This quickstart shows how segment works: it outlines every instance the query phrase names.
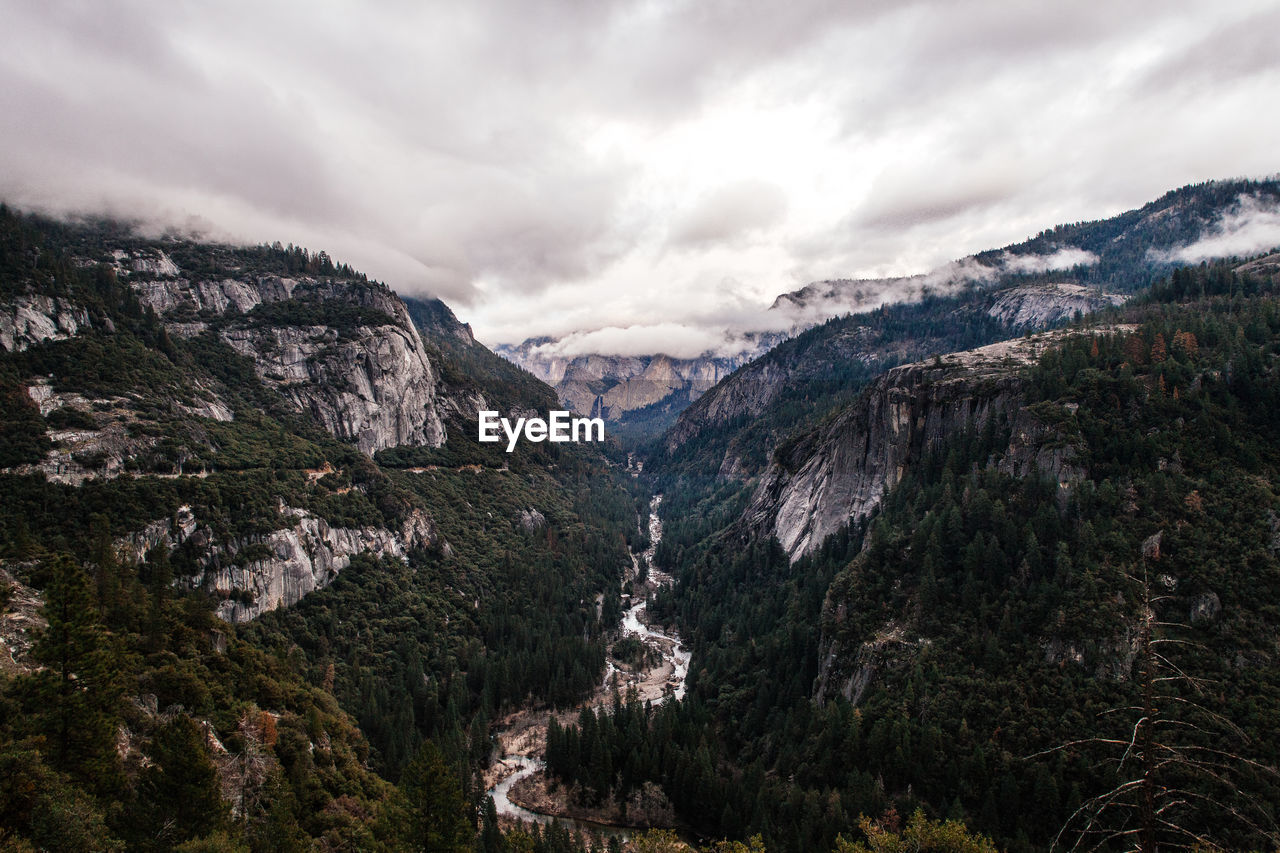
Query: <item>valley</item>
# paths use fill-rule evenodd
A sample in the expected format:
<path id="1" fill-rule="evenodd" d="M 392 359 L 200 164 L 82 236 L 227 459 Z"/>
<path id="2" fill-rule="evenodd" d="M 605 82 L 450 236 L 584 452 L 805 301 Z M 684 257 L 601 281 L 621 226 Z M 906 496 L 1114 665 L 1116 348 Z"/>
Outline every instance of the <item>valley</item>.
<path id="1" fill-rule="evenodd" d="M 645 609 L 650 592 L 670 584 L 672 579 L 653 566 L 653 557 L 661 538 L 662 525 L 658 512 L 661 502 L 660 494 L 651 500 L 647 522 L 650 546 L 641 554 L 632 553 L 630 569 L 624 573 L 622 585 L 625 611 L 617 629 L 615 642 L 634 637 L 644 650 L 639 663 L 623 668 L 612 658 L 606 661 L 604 684 L 577 709 L 562 711 L 520 710 L 496 722 L 497 757 L 484 776 L 499 817 L 546 824 L 554 817 L 570 829 L 622 831 L 620 824 L 644 828 L 663 824 L 643 808 L 630 810 L 630 818 L 614 809 L 588 808 L 565 801 L 570 792 L 558 787 L 553 795 L 542 775 L 546 767 L 541 758 L 546 748 L 548 723 L 553 715 L 560 725 L 574 724 L 581 709 L 607 709 L 619 701 L 635 701 L 643 705 L 659 705 L 668 700 L 682 700 L 692 654 L 683 648 L 679 639 L 646 623 Z M 675 819 L 668 804 L 657 806 L 669 822 Z"/>
<path id="2" fill-rule="evenodd" d="M 1028 853 L 1125 823 L 1147 792 L 1176 826 L 1226 849 L 1260 849 L 1280 837 L 1280 684 L 1274 677 L 1280 622 L 1280 301 L 1274 252 L 1182 266 L 1164 259 L 1242 207 L 1280 199 L 1280 182 L 1191 185 L 1112 219 L 1068 225 L 966 260 L 967 278 L 847 314 L 841 309 L 897 286 L 894 279 L 821 281 L 778 298 L 815 321 L 728 365 L 590 354 L 563 371 L 584 381 L 597 414 L 637 416 L 602 442 L 479 442 L 481 412 L 547 419 L 567 393 L 483 346 L 443 301 L 400 296 L 328 255 L 290 246 L 232 246 L 0 210 L 0 763 L 14 790 L 0 799 L 4 835 L 36 850 L 415 850 L 428 835 L 448 851 L 563 853 L 712 844 L 717 853 L 838 851 L 910 833 L 957 838 L 971 849 Z M 1135 759 L 1112 750 L 1121 740 L 1158 767 L 1126 781 Z M 1132 734 L 1159 724 L 1158 746 Z M 1238 821 L 1202 804 L 1230 801 Z M 661 380 L 656 398 L 634 383 Z"/>

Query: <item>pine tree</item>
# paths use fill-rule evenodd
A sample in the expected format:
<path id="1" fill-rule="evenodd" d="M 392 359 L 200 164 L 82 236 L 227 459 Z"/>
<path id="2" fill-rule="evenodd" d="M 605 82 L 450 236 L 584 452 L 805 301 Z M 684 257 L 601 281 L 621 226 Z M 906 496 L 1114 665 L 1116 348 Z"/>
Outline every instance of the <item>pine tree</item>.
<path id="1" fill-rule="evenodd" d="M 461 784 L 434 742 L 426 740 L 403 771 L 400 784 L 402 814 L 397 833 L 410 849 L 430 853 L 470 853 L 475 826 L 471 808 L 463 797 Z"/>
<path id="2" fill-rule="evenodd" d="M 1197 645 L 1178 635 L 1187 626 L 1160 620 L 1157 610 L 1171 597 L 1153 594 L 1146 565 L 1159 557 L 1144 556 L 1140 574 L 1129 577 L 1137 603 L 1137 654 L 1133 705 L 1104 712 L 1106 716 L 1126 715 L 1133 720 L 1120 735 L 1083 738 L 1037 754 L 1042 755 L 1081 748 L 1092 748 L 1117 754 L 1118 785 L 1081 803 L 1059 831 L 1054 847 L 1074 840 L 1071 850 L 1121 844 L 1127 850 L 1155 853 L 1159 849 L 1222 849 L 1215 837 L 1237 829 L 1266 838 L 1268 846 L 1280 846 L 1280 830 L 1271 801 L 1254 793 L 1280 781 L 1280 771 L 1234 751 L 1246 737 L 1236 725 L 1206 705 L 1208 682 L 1172 657 L 1173 649 Z"/>
<path id="3" fill-rule="evenodd" d="M 123 678 L 122 666 L 125 656 L 119 645 L 99 621 L 88 574 L 81 565 L 65 555 L 55 558 L 51 567 L 52 577 L 44 592 L 46 602 L 42 612 L 49 624 L 33 646 L 32 655 L 44 668 L 22 678 L 19 687 L 27 713 L 26 724 L 45 737 L 49 745 L 48 753 L 51 764 L 90 784 L 96 791 L 114 788 L 120 773 L 114 743 Z"/>
<path id="4" fill-rule="evenodd" d="M 199 724 L 186 715 L 178 715 L 159 728 L 153 738 L 148 754 L 153 763 L 143 773 L 139 786 L 137 815 L 146 834 L 144 844 L 153 849 L 169 849 L 172 845 L 191 839 L 204 837 L 222 828 L 227 822 L 229 810 L 220 793 L 218 772 L 211 759 L 204 735 Z"/>

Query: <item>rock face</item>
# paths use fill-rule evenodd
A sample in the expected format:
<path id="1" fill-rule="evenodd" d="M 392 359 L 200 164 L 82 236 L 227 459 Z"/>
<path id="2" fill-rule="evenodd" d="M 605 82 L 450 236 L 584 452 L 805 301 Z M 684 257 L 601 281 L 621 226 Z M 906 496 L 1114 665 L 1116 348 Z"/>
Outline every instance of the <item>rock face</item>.
<path id="1" fill-rule="evenodd" d="M 779 334 L 754 337 L 752 348 L 736 355 L 724 357 L 709 355 L 691 359 L 679 359 L 662 354 L 639 356 L 588 354 L 568 357 L 543 349 L 556 342 L 549 338 L 532 338 L 515 347 L 499 346 L 495 351 L 555 388 L 563 405 L 575 411 L 615 421 L 622 419 L 630 412 L 663 403 L 671 404 L 674 409 L 682 409 L 741 366 L 765 351 L 782 339 Z"/>
<path id="2" fill-rule="evenodd" d="M 546 523 L 545 517 L 541 512 L 536 509 L 521 509 L 520 524 L 523 530 L 528 533 L 532 533 L 545 527 Z"/>
<path id="3" fill-rule="evenodd" d="M 414 324 L 422 334 L 434 339 L 451 338 L 466 346 L 472 346 L 477 344 L 470 325 L 459 321 L 450 308 L 441 300 L 432 298 L 401 297 Z"/>
<path id="4" fill-rule="evenodd" d="M 673 452 L 709 425 L 725 423 L 737 417 L 758 415 L 775 399 L 782 388 L 791 378 L 793 371 L 782 361 L 761 359 L 752 363 L 712 389 L 682 413 L 673 427 L 668 431 L 665 441 L 668 451 Z"/>
<path id="5" fill-rule="evenodd" d="M 227 330 L 222 336 L 237 352 L 252 358 L 264 383 L 275 388 L 301 410 L 309 411 L 333 436 L 355 442 L 367 455 L 387 447 L 411 444 L 440 445 L 445 435 L 435 404 L 435 379 L 415 332 L 393 324 L 376 328 L 362 327 L 355 339 L 342 340 L 334 330 L 321 326 L 281 326 Z"/>
<path id="6" fill-rule="evenodd" d="M 1018 369 L 1029 363 L 1060 336 L 1053 332 L 897 368 L 880 377 L 860 398 L 828 424 L 780 449 L 759 483 L 744 516 L 744 524 L 757 535 L 776 536 L 793 561 L 818 547 L 826 538 L 846 524 L 869 516 L 889 489 L 901 479 L 907 467 L 948 436 L 967 429 L 981 429 L 994 419 L 1006 419 L 1010 428 L 1009 445 L 998 465 L 1010 474 L 1021 477 L 1035 470 L 1054 477 L 1064 489 L 1081 475 L 1074 452 L 1057 431 L 1024 408 Z"/>
<path id="7" fill-rule="evenodd" d="M 410 548 L 434 546 L 438 540 L 435 525 L 422 511 L 414 511 L 405 519 L 399 532 L 379 527 L 345 528 L 331 526 L 323 519 L 304 510 L 281 505 L 280 511 L 285 527 L 265 534 L 220 541 L 193 514 L 190 507 L 180 507 L 172 519 L 160 519 L 117 543 L 123 555 L 140 563 L 152 548 L 163 547 L 171 550 L 190 540 L 203 552 L 201 573 L 179 582 L 211 591 L 222 600 L 215 613 L 222 619 L 242 623 L 274 609 L 293 605 L 309 593 L 326 586 L 360 553 L 403 558 Z"/>
<path id="8" fill-rule="evenodd" d="M 885 670 L 896 671 L 910 664 L 918 650 L 927 640 L 912 640 L 906 637 L 903 627 L 893 622 L 887 624 L 872 638 L 860 644 L 852 656 L 837 640 L 824 637 L 820 650 L 820 666 L 814 689 L 815 701 L 821 704 L 839 694 L 854 706 L 858 705 L 864 692 L 878 673 Z M 838 621 L 843 621 L 843 605 L 839 605 Z"/>
<path id="9" fill-rule="evenodd" d="M 1019 286 L 1000 291 L 991 307 L 987 311 L 988 315 L 1016 329 L 1041 328 L 1069 320 L 1077 313 L 1086 315 L 1105 307 L 1122 304 L 1127 298 L 1123 295 L 1106 293 L 1094 288 L 1065 282 Z"/>
<path id="10" fill-rule="evenodd" d="M 380 556 L 404 557 L 407 548 L 431 544 L 435 541 L 434 529 L 424 517 L 411 518 L 399 533 L 382 528 L 334 528 L 322 519 L 298 509 L 285 508 L 284 512 L 296 519 L 292 527 L 272 532 L 250 543 L 234 543 L 194 581 L 195 585 L 229 597 L 218 607 L 217 616 L 232 622 L 248 621 L 265 612 L 295 604 L 310 592 L 328 585 L 356 554 L 367 553 Z M 250 544 L 265 548 L 269 555 L 241 562 L 235 557 Z"/>
<path id="11" fill-rule="evenodd" d="M 91 324 L 87 309 L 60 298 L 34 294 L 18 297 L 0 307 L 0 348 L 10 352 L 23 350 L 32 345 L 48 340 L 60 340 L 70 337 Z"/>
<path id="12" fill-rule="evenodd" d="M 0 564 L 0 585 L 9 588 L 8 602 L 0 614 L 0 674 L 11 677 L 31 672 L 40 666 L 31 657 L 30 653 L 38 636 L 47 626 L 47 620 L 40 614 L 45 602 L 40 592 L 27 586 L 12 575 L 7 566 Z"/>
<path id="13" fill-rule="evenodd" d="M 1221 611 L 1221 602 L 1219 597 L 1215 592 L 1209 591 L 1198 596 L 1192 603 L 1189 610 L 1189 621 L 1194 625 L 1203 627 L 1211 624 L 1216 621 Z"/>
<path id="14" fill-rule="evenodd" d="M 130 282 L 141 301 L 155 310 L 172 334 L 195 335 L 207 330 L 208 323 L 196 318 L 231 317 L 234 321 L 222 325 L 220 335 L 236 351 L 253 359 L 258 376 L 301 410 L 310 412 L 333 436 L 354 442 L 368 455 L 384 448 L 408 444 L 440 446 L 445 435 L 437 401 L 438 378 L 403 302 L 387 287 L 357 279 L 262 276 L 211 279 L 185 278 L 170 259 L 161 252 L 158 258 L 117 257 L 118 266 L 131 269 L 144 261 L 151 279 Z M 343 326 L 305 321 L 325 314 L 319 307 L 365 311 Z M 283 301 L 299 307 L 294 321 L 286 311 L 272 315 L 270 322 L 254 323 L 254 308 Z"/>

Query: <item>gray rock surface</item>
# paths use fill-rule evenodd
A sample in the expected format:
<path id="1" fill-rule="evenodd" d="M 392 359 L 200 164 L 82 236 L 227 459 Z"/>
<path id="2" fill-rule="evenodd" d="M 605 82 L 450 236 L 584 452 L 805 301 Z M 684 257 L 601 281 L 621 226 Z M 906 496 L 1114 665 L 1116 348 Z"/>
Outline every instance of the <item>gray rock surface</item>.
<path id="1" fill-rule="evenodd" d="M 419 509 L 408 515 L 397 532 L 383 527 L 344 528 L 331 526 L 327 521 L 302 509 L 280 506 L 282 527 L 269 533 L 221 541 L 195 517 L 189 506 L 180 507 L 172 518 L 160 519 L 117 541 L 122 557 L 141 563 L 154 547 L 173 549 L 190 540 L 203 552 L 201 573 L 175 582 L 209 590 L 222 599 L 216 611 L 219 617 L 232 622 L 245 622 L 273 609 L 294 605 L 309 593 L 327 586 L 350 562 L 353 556 L 364 553 L 403 558 L 409 549 L 436 545 L 438 538 L 434 522 Z"/>
<path id="2" fill-rule="evenodd" d="M 190 314 L 243 316 L 261 304 L 292 300 L 303 302 L 338 302 L 383 313 L 390 322 L 341 331 L 328 326 L 234 323 L 220 332 L 223 338 L 235 351 L 252 359 L 258 376 L 301 410 L 309 412 L 334 436 L 354 442 L 365 454 L 400 445 L 441 445 L 446 437 L 437 399 L 438 376 L 402 301 L 385 286 L 357 280 L 298 278 L 267 276 L 197 280 L 172 276 L 131 283 L 139 298 L 159 314 L 173 335 L 200 334 L 208 325 L 189 321 Z"/>
<path id="3" fill-rule="evenodd" d="M 546 526 L 546 520 L 543 514 L 535 509 L 526 509 L 521 511 L 520 522 L 521 526 L 525 531 L 531 533 Z"/>
<path id="4" fill-rule="evenodd" d="M 825 538 L 849 522 L 866 517 L 912 464 L 945 438 L 966 429 L 981 429 L 994 418 L 1007 417 L 1011 428 L 1009 447 L 998 462 L 1000 469 L 1018 477 L 1037 470 L 1056 479 L 1064 490 L 1082 474 L 1073 449 L 1056 429 L 1026 410 L 1018 371 L 1059 338 L 1059 333 L 1045 333 L 893 369 L 872 384 L 860 399 L 826 425 L 779 450 L 757 486 L 743 519 L 747 527 L 757 535 L 776 536 L 793 561 L 818 547 Z"/>
<path id="5" fill-rule="evenodd" d="M 1077 284 L 1061 282 L 1018 286 L 1001 291 L 988 311 L 988 315 L 1012 327 L 1021 329 L 1051 326 L 1070 319 L 1077 313 L 1086 315 L 1105 307 L 1122 304 L 1126 297 Z"/>
<path id="6" fill-rule="evenodd" d="M 23 350 L 32 345 L 48 340 L 60 340 L 73 336 L 91 324 L 87 309 L 60 298 L 38 295 L 18 296 L 0 307 L 0 348 L 10 352 Z"/>
<path id="7" fill-rule="evenodd" d="M 1215 592 L 1209 591 L 1196 597 L 1190 606 L 1189 615 L 1189 621 L 1194 625 L 1203 627 L 1215 623 L 1221 611 L 1221 604 L 1219 596 Z"/>
<path id="8" fill-rule="evenodd" d="M 675 358 L 662 354 L 635 356 L 588 354 L 568 356 L 553 353 L 555 340 L 548 338 L 529 339 L 517 346 L 498 346 L 496 352 L 554 387 L 565 407 L 578 412 L 617 421 L 629 412 L 669 400 L 678 401 L 680 406 L 699 397 L 737 369 L 782 340 L 782 335 L 757 335 L 747 350 L 731 356 L 708 354 L 698 358 Z"/>

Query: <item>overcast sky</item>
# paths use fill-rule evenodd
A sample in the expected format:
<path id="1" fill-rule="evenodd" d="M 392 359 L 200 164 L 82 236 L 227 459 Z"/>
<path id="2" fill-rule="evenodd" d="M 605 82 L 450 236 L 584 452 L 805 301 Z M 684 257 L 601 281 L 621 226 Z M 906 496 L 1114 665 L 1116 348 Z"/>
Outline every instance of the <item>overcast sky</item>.
<path id="1" fill-rule="evenodd" d="M 487 344 L 597 330 L 620 349 L 691 351 L 771 302 L 775 295 L 817 279 L 925 272 L 951 259 L 1020 240 L 1056 223 L 1109 216 L 1188 182 L 1280 171 L 1280 4 L 1274 1 L 928 2 L 509 0 L 505 2 L 231 2 L 0 0 L 0 198 L 45 211 L 108 212 L 247 242 L 293 242 L 328 251 L 405 293 L 443 297 Z"/>

